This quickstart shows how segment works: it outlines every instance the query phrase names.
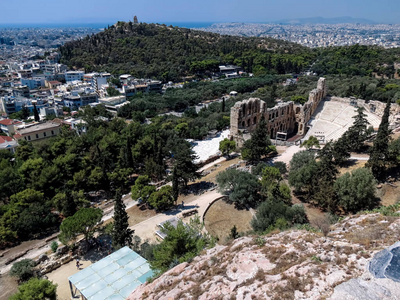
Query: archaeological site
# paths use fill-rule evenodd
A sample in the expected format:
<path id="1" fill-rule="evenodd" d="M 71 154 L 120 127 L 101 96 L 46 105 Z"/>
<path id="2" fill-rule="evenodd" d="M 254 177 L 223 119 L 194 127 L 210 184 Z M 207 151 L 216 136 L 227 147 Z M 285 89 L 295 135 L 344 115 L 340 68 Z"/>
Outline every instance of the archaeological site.
<path id="1" fill-rule="evenodd" d="M 304 137 L 307 138 L 311 135 L 315 136 L 323 143 L 331 140 L 335 140 L 343 134 L 352 123 L 355 112 L 357 107 L 364 107 L 370 125 L 376 129 L 379 125 L 382 116 L 385 103 L 377 101 L 367 101 L 359 99 L 349 98 L 342 98 L 331 96 L 327 96 L 327 86 L 325 78 L 319 78 L 317 88 L 309 93 L 308 101 L 304 104 L 300 104 L 290 101 L 284 102 L 279 100 L 274 107 L 268 108 L 266 102 L 258 98 L 251 98 L 236 103 L 231 109 L 230 134 L 230 138 L 236 141 L 237 145 L 241 147 L 244 141 L 249 138 L 251 133 L 256 127 L 259 121 L 264 118 L 267 124 L 270 139 L 285 141 L 291 137 L 295 137 L 294 140 L 298 140 Z M 391 110 L 390 122 L 393 128 L 400 126 L 400 108 L 398 104 L 392 103 Z M 322 104 L 322 100 L 326 100 Z"/>

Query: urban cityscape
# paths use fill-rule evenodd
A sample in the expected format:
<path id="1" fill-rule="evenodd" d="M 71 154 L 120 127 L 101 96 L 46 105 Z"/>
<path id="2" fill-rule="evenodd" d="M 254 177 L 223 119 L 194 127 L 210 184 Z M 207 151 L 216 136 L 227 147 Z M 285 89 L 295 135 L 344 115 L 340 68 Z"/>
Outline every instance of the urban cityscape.
<path id="1" fill-rule="evenodd" d="M 87 300 L 198 299 L 204 300 L 379 299 L 400 299 L 400 25 L 364 21 L 362 13 L 350 23 L 287 22 L 216 22 L 207 27 L 166 25 L 162 22 L 142 22 L 138 16 L 106 26 L 52 26 L 48 24 L 33 26 L 0 25 L 0 300 L 83 299 Z M 95 14 L 140 8 L 148 12 L 150 3 L 112 3 L 100 0 L 88 8 L 88 3 L 70 0 L 72 4 L 65 8 L 65 15 L 93 18 Z M 192 17 L 201 12 L 174 0 L 167 4 L 155 1 L 157 10 L 187 13 Z M 206 4 L 221 10 L 207 9 L 206 13 L 241 16 L 242 11 L 230 2 L 228 8 L 211 0 L 204 0 Z M 273 10 L 275 6 L 258 1 L 259 7 L 252 7 L 250 14 Z M 287 8 L 282 3 L 276 6 L 285 14 Z M 63 9 L 57 1 L 48 5 Z M 9 11 L 20 12 L 13 3 Z"/>
<path id="2" fill-rule="evenodd" d="M 218 23 L 206 28 L 200 28 L 200 30 L 222 34 L 242 36 L 267 37 L 289 41 L 313 48 L 319 47 L 340 46 L 347 46 L 356 44 L 365 45 L 375 45 L 387 48 L 393 48 L 400 47 L 400 24 L 301 24 L 296 25 L 284 24 L 235 23 Z"/>

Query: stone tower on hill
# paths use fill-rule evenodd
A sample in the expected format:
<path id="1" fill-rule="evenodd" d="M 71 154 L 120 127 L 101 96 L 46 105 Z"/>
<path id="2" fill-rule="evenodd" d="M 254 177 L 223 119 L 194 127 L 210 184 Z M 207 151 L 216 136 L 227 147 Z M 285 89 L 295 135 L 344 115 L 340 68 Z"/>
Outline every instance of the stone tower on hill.
<path id="1" fill-rule="evenodd" d="M 138 20 L 137 16 L 134 16 L 134 24 L 138 24 Z"/>

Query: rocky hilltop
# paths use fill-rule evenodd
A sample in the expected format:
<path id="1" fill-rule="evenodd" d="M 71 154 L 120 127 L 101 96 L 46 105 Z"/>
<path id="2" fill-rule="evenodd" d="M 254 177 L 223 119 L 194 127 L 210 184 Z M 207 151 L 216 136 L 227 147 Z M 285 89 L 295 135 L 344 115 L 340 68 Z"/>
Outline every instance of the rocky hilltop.
<path id="1" fill-rule="evenodd" d="M 138 299 L 400 299 L 400 284 L 396 273 L 400 271 L 398 264 L 400 252 L 400 243 L 396 244 L 400 227 L 400 218 L 393 216 L 385 216 L 379 213 L 348 217 L 333 226 L 327 236 L 314 230 L 292 230 L 273 233 L 262 237 L 252 236 L 240 238 L 224 246 L 220 245 L 195 258 L 192 262 L 180 264 L 153 281 L 137 288 L 130 296 L 129 300 Z"/>

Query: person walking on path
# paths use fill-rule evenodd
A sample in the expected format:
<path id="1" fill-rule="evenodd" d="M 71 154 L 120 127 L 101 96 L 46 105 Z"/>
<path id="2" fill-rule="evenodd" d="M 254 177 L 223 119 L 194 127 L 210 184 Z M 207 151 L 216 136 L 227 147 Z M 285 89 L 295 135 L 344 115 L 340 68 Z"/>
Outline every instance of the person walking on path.
<path id="1" fill-rule="evenodd" d="M 76 260 L 76 266 L 79 271 L 80 268 L 80 263 L 78 257 Z"/>

